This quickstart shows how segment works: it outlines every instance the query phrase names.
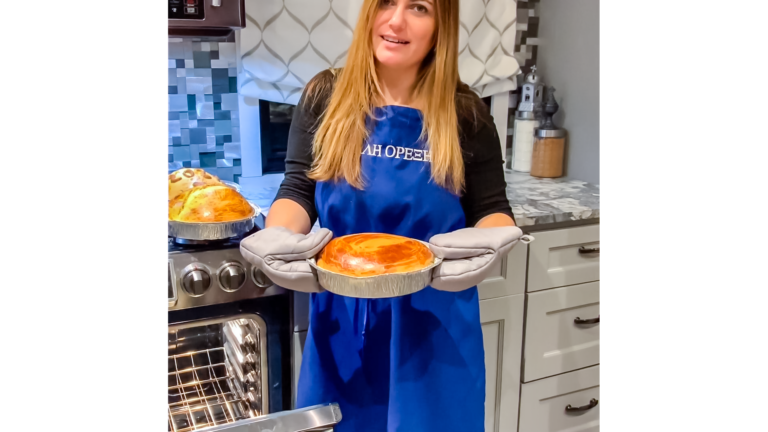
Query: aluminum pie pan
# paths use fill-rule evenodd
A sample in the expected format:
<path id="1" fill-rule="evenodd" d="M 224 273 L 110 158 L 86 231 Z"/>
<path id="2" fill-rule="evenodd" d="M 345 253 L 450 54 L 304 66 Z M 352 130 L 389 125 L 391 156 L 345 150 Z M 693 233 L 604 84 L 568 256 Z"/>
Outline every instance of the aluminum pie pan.
<path id="1" fill-rule="evenodd" d="M 238 220 L 222 222 L 206 222 L 194 223 L 168 220 L 168 235 L 171 237 L 188 240 L 221 240 L 242 235 L 250 231 L 254 228 L 256 219 L 261 213 L 260 208 L 252 203 L 250 204 L 254 211 L 253 215 L 247 218 Z"/>
<path id="2" fill-rule="evenodd" d="M 436 257 L 433 263 L 422 269 L 410 272 L 385 274 L 374 276 L 358 277 L 346 275 L 323 269 L 317 266 L 316 257 L 307 260 L 317 276 L 319 284 L 326 290 L 342 296 L 360 298 L 390 298 L 403 296 L 415 293 L 427 287 L 431 283 L 433 269 L 442 263 L 442 258 Z"/>
<path id="3" fill-rule="evenodd" d="M 220 180 L 223 184 L 235 190 L 239 193 L 242 193 L 242 190 L 240 185 L 234 182 L 227 181 L 223 180 Z"/>

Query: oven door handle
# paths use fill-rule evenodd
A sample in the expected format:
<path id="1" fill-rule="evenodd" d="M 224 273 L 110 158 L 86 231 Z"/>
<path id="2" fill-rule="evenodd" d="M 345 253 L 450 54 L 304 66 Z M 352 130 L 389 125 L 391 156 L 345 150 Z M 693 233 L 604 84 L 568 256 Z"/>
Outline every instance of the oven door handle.
<path id="1" fill-rule="evenodd" d="M 242 428 L 238 427 L 225 429 L 228 432 L 270 432 L 275 430 L 286 431 L 302 431 L 333 427 L 341 421 L 342 417 L 340 409 L 337 403 L 329 403 L 331 404 L 318 405 L 296 410 L 284 411 L 254 418 L 250 421 L 244 421 Z"/>

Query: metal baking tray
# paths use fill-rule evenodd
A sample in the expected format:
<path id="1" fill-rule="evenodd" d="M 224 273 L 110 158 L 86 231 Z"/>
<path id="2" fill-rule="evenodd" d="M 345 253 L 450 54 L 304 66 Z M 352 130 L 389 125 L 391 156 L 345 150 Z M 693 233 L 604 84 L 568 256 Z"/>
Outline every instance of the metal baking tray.
<path id="1" fill-rule="evenodd" d="M 253 203 L 249 203 L 254 210 L 254 214 L 247 218 L 239 220 L 223 222 L 203 222 L 199 223 L 175 221 L 168 220 L 168 236 L 176 238 L 190 240 L 218 240 L 225 239 L 242 235 L 248 232 L 254 228 L 256 219 L 261 213 L 261 209 Z"/>
<path id="2" fill-rule="evenodd" d="M 317 266 L 316 257 L 307 260 L 317 276 L 320 285 L 325 289 L 336 294 L 349 297 L 364 298 L 388 298 L 404 296 L 415 293 L 429 286 L 432 278 L 432 272 L 435 267 L 442 263 L 442 258 L 436 257 L 433 263 L 427 267 L 417 271 L 361 277 L 350 276 L 323 269 Z M 420 242 L 426 245 L 428 243 Z"/>

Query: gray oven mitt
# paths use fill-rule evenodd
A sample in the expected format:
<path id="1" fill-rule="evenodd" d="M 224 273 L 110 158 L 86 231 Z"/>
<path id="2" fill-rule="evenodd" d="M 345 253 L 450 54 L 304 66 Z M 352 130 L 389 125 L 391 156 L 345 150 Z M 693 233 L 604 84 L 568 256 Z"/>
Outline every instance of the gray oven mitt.
<path id="1" fill-rule="evenodd" d="M 322 228 L 316 232 L 307 235 L 295 233 L 285 227 L 271 227 L 257 232 L 241 241 L 240 250 L 245 260 L 263 271 L 267 277 L 279 286 L 296 291 L 309 292 L 322 292 L 323 290 L 319 285 L 317 279 L 306 259 L 315 257 L 334 236 L 330 230 Z"/>
<path id="2" fill-rule="evenodd" d="M 431 286 L 439 290 L 455 292 L 467 289 L 477 285 L 485 279 L 493 266 L 497 261 L 503 259 L 520 240 L 527 244 L 534 239 L 530 236 L 524 236 L 522 230 L 515 226 L 489 228 L 467 228 L 444 234 L 434 235 L 429 242 L 429 247 L 436 256 L 443 258 L 443 262 L 433 269 Z"/>

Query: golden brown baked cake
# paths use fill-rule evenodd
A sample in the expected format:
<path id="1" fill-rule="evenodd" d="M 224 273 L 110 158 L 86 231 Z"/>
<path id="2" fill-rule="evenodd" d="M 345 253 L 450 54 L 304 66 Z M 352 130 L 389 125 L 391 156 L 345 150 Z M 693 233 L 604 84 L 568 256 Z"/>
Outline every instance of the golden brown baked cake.
<path id="1" fill-rule="evenodd" d="M 183 192 L 198 186 L 209 185 L 223 185 L 219 178 L 199 168 L 184 168 L 171 173 L 168 178 L 169 188 L 169 200 L 173 199 Z"/>
<path id="2" fill-rule="evenodd" d="M 199 186 L 182 193 L 169 202 L 169 219 L 184 222 L 222 222 L 240 220 L 254 215 L 253 207 L 235 190 L 225 185 L 208 185 L 206 186 Z"/>
<path id="3" fill-rule="evenodd" d="M 331 240 L 320 253 L 317 260 L 317 264 L 320 268 L 349 276 L 362 277 L 373 276 L 385 274 L 410 272 L 420 270 L 434 263 L 434 256 L 428 247 L 421 242 L 408 238 L 389 234 L 369 233 L 344 236 Z"/>

